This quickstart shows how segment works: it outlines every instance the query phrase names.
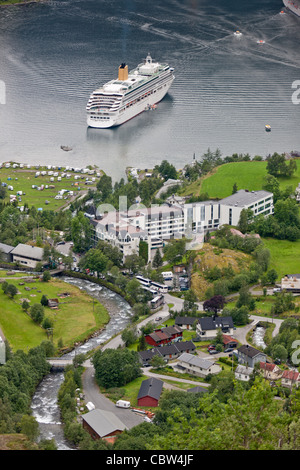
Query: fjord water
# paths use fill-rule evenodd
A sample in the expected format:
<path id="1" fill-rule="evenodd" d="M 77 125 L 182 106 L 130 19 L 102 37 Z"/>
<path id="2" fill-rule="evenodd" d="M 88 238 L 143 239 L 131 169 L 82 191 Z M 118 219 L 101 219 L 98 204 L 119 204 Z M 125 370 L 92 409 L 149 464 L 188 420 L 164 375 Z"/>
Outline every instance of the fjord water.
<path id="1" fill-rule="evenodd" d="M 219 148 L 224 156 L 237 152 L 249 152 L 252 156 L 300 149 L 299 115 L 300 106 L 292 103 L 292 83 L 300 78 L 300 18 L 289 13 L 279 14 L 283 7 L 282 0 L 253 0 L 246 2 L 234 0 L 155 0 L 148 2 L 141 0 L 46 0 L 25 6 L 11 6 L 0 9 L 0 80 L 5 83 L 6 104 L 0 104 L 0 162 L 12 160 L 32 164 L 38 163 L 82 167 L 93 163 L 117 179 L 124 176 L 126 166 L 149 168 L 166 158 L 179 168 L 192 161 L 194 152 L 197 158 L 209 148 Z M 132 70 L 149 52 L 155 60 L 167 62 L 175 69 L 175 80 L 168 94 L 154 111 L 145 112 L 120 127 L 104 130 L 87 128 L 85 108 L 90 93 L 101 84 L 116 77 L 119 64 L 125 61 Z M 60 150 L 61 144 L 73 147 L 71 153 Z M 240 30 L 243 34 L 240 38 L 234 37 L 234 30 Z M 271 124 L 272 132 L 265 133 L 265 124 Z M 264 44 L 258 45 L 256 40 L 265 40 Z"/>

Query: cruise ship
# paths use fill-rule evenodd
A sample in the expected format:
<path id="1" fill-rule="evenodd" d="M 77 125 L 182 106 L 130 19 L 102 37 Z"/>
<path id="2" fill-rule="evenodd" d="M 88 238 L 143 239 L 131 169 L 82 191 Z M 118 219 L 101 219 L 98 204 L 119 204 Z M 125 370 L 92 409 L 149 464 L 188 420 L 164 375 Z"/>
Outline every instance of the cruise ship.
<path id="1" fill-rule="evenodd" d="M 300 0 L 283 0 L 284 5 L 291 11 L 298 16 L 300 16 Z"/>
<path id="2" fill-rule="evenodd" d="M 170 68 L 168 64 L 163 64 L 154 61 L 149 53 L 145 60 L 133 70 L 128 73 L 128 65 L 122 63 L 119 67 L 118 74 L 118 78 L 108 82 L 91 94 L 86 107 L 87 115 L 87 123 L 89 127 L 98 128 L 108 128 L 120 125 L 146 110 L 150 110 L 155 108 L 156 103 L 162 100 L 168 91 L 174 79 L 174 69 Z"/>

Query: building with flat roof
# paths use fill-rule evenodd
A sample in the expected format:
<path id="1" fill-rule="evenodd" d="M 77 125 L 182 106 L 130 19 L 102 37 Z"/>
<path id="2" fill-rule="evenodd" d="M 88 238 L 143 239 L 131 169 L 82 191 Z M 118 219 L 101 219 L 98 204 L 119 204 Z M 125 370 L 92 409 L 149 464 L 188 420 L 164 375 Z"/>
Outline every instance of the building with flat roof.
<path id="1" fill-rule="evenodd" d="M 251 209 L 254 217 L 262 214 L 266 216 L 274 213 L 273 194 L 267 191 L 255 191 L 239 190 L 234 194 L 218 201 L 212 200 L 190 203 L 178 202 L 175 198 L 170 202 L 158 206 L 154 205 L 149 208 L 143 207 L 122 211 L 111 210 L 92 219 L 93 231 L 93 243 L 96 244 L 98 240 L 105 240 L 117 246 L 123 254 L 124 258 L 132 253 L 138 253 L 140 240 L 148 241 L 150 261 L 150 250 L 162 247 L 166 241 L 176 238 L 192 238 L 196 234 L 218 229 L 221 225 L 228 225 L 237 226 L 242 209 Z"/>

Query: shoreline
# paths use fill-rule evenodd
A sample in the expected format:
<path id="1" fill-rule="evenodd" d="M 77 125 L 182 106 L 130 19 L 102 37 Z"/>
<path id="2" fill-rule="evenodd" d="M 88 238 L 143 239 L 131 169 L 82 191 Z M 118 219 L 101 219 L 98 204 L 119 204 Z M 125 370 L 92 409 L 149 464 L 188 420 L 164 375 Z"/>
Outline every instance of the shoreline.
<path id="1" fill-rule="evenodd" d="M 12 2 L 2 3 L 0 3 L 0 8 L 2 7 L 17 6 L 21 5 L 21 6 L 38 3 L 43 3 L 43 0 L 35 0 L 23 1 L 25 0 L 18 2 L 20 1 L 16 0 Z"/>

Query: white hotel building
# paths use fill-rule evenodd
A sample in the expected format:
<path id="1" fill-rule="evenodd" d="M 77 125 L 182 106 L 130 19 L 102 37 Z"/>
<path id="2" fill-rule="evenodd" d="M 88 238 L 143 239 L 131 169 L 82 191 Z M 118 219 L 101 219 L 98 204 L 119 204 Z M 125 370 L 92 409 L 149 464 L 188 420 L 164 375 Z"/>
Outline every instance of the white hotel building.
<path id="1" fill-rule="evenodd" d="M 93 240 L 95 244 L 100 240 L 106 240 L 119 248 L 124 258 L 128 255 L 138 252 L 140 239 L 148 242 L 149 251 L 163 246 L 166 240 L 185 237 L 190 239 L 195 232 L 203 234 L 209 231 L 215 230 L 224 225 L 237 226 L 242 209 L 252 209 L 254 217 L 260 214 L 267 216 L 274 213 L 273 194 L 266 191 L 254 191 L 240 190 L 234 194 L 217 202 L 213 200 L 184 204 L 167 204 L 125 211 L 111 211 L 91 221 L 94 228 Z"/>

